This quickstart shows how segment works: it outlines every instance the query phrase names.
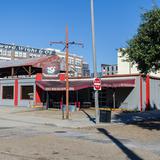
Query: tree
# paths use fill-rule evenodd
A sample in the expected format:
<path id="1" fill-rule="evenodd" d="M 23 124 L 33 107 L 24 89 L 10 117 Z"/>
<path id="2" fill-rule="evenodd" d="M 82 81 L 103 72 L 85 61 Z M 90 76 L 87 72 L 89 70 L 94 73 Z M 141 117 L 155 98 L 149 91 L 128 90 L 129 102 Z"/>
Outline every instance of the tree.
<path id="1" fill-rule="evenodd" d="M 154 8 L 146 12 L 141 15 L 141 23 L 137 31 L 137 33 L 132 39 L 127 42 L 127 46 L 122 51 L 122 55 L 127 57 L 127 60 L 133 63 L 133 64 L 137 64 L 138 70 L 140 70 L 140 72 L 146 74 L 152 71 L 155 72 L 159 69 L 160 69 L 160 25 L 160 9 L 157 7 Z"/>

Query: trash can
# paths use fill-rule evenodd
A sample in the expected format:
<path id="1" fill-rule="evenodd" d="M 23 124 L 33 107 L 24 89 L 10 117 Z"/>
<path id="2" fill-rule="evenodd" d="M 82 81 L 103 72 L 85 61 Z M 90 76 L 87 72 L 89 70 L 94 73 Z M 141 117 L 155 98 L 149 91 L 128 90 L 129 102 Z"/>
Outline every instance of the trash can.
<path id="1" fill-rule="evenodd" d="M 100 110 L 100 117 L 99 121 L 105 123 L 110 123 L 111 121 L 111 111 L 105 110 Z"/>

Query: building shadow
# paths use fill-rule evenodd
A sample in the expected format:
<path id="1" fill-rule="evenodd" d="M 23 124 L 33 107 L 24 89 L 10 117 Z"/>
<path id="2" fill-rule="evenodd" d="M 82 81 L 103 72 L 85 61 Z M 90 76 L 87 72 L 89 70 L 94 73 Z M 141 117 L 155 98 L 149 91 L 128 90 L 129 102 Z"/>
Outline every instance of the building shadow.
<path id="1" fill-rule="evenodd" d="M 130 124 L 135 125 L 144 129 L 153 130 L 160 130 L 160 119 L 158 120 L 159 119 L 155 120 L 149 120 L 137 122 L 129 123 Z"/>
<path id="2" fill-rule="evenodd" d="M 142 112 L 121 112 L 113 116 L 115 117 L 113 118 L 115 123 L 118 122 L 131 125 L 135 125 L 144 129 L 153 130 L 160 130 L 160 111 L 146 111 Z"/>
<path id="3" fill-rule="evenodd" d="M 125 154 L 128 158 L 130 160 L 144 160 L 136 154 L 131 150 L 129 149 L 121 142 L 109 133 L 106 129 L 102 128 L 97 128 L 98 131 L 108 137 L 118 148 L 122 150 L 123 154 L 124 152 Z M 118 160 L 118 157 L 117 158 Z"/>
<path id="4" fill-rule="evenodd" d="M 96 119 L 90 115 L 83 109 L 80 110 L 90 119 L 88 120 L 93 121 L 91 122 L 96 123 Z"/>

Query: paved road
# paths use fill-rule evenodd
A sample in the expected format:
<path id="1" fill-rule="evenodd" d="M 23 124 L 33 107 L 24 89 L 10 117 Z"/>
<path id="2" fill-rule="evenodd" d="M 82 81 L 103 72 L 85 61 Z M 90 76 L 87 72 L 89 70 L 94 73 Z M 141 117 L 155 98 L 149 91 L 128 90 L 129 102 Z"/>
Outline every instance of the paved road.
<path id="1" fill-rule="evenodd" d="M 146 124 L 143 122 L 136 124 L 131 125 L 119 124 L 112 124 L 100 125 L 96 127 L 87 127 L 78 129 L 74 128 L 68 128 L 57 126 L 52 122 L 57 119 L 51 119 L 48 112 L 31 112 L 17 113 L 21 110 L 11 110 L 1 109 L 0 116 L 0 159 L 7 160 L 50 160 L 54 159 L 61 160 L 65 159 L 72 160 L 82 160 L 80 159 L 94 160 L 98 159 L 105 160 L 107 159 L 112 160 L 125 160 L 129 159 L 134 160 L 140 160 L 144 159 L 153 160 L 160 160 L 160 139 L 159 128 L 155 126 L 160 125 L 160 121 L 154 121 L 146 122 Z M 146 128 L 145 125 L 152 125 L 152 128 Z M 69 121 L 70 125 L 71 125 L 73 121 Z M 61 121 L 64 123 L 67 121 Z"/>

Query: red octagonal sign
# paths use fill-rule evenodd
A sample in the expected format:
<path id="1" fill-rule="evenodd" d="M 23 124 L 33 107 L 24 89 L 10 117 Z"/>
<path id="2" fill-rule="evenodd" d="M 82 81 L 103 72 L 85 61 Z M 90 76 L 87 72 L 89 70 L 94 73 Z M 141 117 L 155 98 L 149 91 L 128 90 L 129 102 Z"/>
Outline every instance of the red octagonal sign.
<path id="1" fill-rule="evenodd" d="M 101 90 L 101 79 L 99 78 L 95 78 L 93 82 L 94 90 Z"/>

